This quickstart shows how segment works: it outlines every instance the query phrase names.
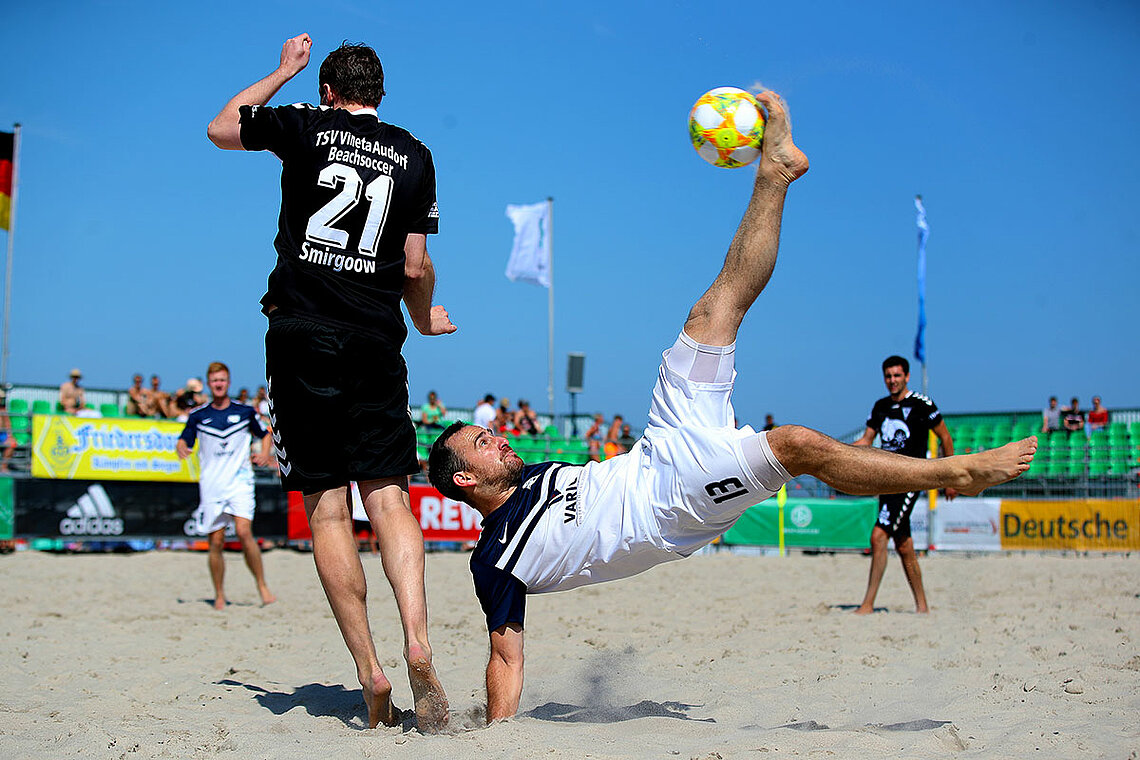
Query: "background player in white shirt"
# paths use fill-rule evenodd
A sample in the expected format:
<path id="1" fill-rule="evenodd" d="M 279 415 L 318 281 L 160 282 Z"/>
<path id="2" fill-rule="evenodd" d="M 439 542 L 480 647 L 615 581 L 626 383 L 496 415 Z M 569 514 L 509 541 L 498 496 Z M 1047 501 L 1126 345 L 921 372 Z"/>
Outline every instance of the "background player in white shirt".
<path id="1" fill-rule="evenodd" d="M 848 493 L 866 494 L 953 486 L 968 494 L 1015 477 L 1027 469 L 1036 449 L 1035 437 L 980 454 L 923 461 L 872 449 L 851 447 L 805 427 L 786 425 L 765 433 L 735 428 L 731 400 L 734 343 L 742 319 L 769 279 L 776 259 L 783 202 L 789 184 L 809 169 L 806 156 L 793 144 L 784 105 L 773 92 L 758 94 L 769 115 L 752 197 L 718 277 L 692 309 L 677 342 L 664 355 L 645 434 L 627 454 L 583 466 L 553 463 L 525 466 L 503 438 L 485 429 L 459 423 L 448 428 L 434 444 L 430 461 L 431 481 L 446 496 L 468 503 L 483 515 L 483 531 L 470 563 L 490 634 L 490 655 L 486 673 L 488 722 L 517 712 L 523 683 L 523 613 L 526 594 L 558 590 L 629 576 L 663 562 L 688 556 L 726 531 L 746 509 L 773 494 L 790 478 L 807 472 Z"/>
<path id="2" fill-rule="evenodd" d="M 264 606 L 277 600 L 266 583 L 260 549 L 251 529 L 255 510 L 254 479 L 250 455 L 252 437 L 262 440 L 262 450 L 255 456 L 257 464 L 264 466 L 270 462 L 270 439 L 252 407 L 232 402 L 228 396 L 230 374 L 227 366 L 220 362 L 212 362 L 207 369 L 207 382 L 212 398 L 211 403 L 192 410 L 176 446 L 178 456 L 183 459 L 189 457 L 197 439 L 200 468 L 200 523 L 208 534 L 210 575 L 215 589 L 214 609 L 223 610 L 227 604 L 223 586 L 225 566 L 223 552 L 226 527 L 232 523 L 247 565 L 255 580 Z"/>

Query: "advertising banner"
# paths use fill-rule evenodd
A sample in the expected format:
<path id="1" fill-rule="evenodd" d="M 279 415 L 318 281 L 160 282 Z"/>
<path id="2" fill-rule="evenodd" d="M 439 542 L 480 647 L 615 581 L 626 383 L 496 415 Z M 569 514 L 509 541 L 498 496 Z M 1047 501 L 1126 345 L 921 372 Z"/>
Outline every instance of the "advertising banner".
<path id="1" fill-rule="evenodd" d="M 1140 501 L 1129 500 L 1032 501 L 1028 500 L 1002 500 L 1001 505 L 1001 545 L 1003 549 L 1063 549 L 1109 551 L 1140 551 Z"/>
<path id="2" fill-rule="evenodd" d="M 413 483 L 410 487 L 411 508 L 420 525 L 425 541 L 462 542 L 477 540 L 481 529 L 481 516 L 467 505 L 445 498 L 435 489 L 427 485 Z M 311 535 L 299 494 L 290 493 L 289 505 L 288 540 L 311 540 Z M 360 523 L 367 523 L 367 517 L 355 483 L 352 483 L 353 518 Z M 360 535 L 368 535 L 365 529 Z"/>
<path id="3" fill-rule="evenodd" d="M 197 484 L 141 482 L 22 479 L 15 482 L 15 503 L 16 535 L 26 538 L 58 538 L 80 540 L 110 540 L 148 538 L 199 540 L 207 535 L 199 509 L 199 497 Z M 253 525 L 255 535 L 262 538 L 281 538 L 285 536 L 286 496 L 277 483 L 256 485 L 257 508 Z M 226 534 L 233 535 L 232 525 Z"/>
<path id="4" fill-rule="evenodd" d="M 1000 530 L 1000 517 L 1002 500 L 997 498 L 980 498 L 958 497 L 952 501 L 939 497 L 937 509 L 934 514 L 932 542 L 937 550 L 996 551 L 1002 549 Z"/>
<path id="5" fill-rule="evenodd" d="M 13 538 L 15 517 L 14 512 L 14 489 L 12 477 L 0 477 L 0 540 L 8 540 Z"/>
<path id="6" fill-rule="evenodd" d="M 61 415 L 33 415 L 32 475 L 37 478 L 84 480 L 107 480 L 196 482 L 198 478 L 198 463 L 196 455 L 180 461 L 175 450 L 176 440 L 184 427 L 182 423 L 161 420 L 84 418 Z"/>
<path id="7" fill-rule="evenodd" d="M 792 548 L 862 549 L 869 546 L 869 537 L 878 512 L 877 498 L 849 498 L 837 499 L 789 498 L 785 505 L 785 546 Z M 779 515 L 777 502 L 774 498 L 748 509 L 722 539 L 725 544 L 775 546 L 779 544 Z"/>

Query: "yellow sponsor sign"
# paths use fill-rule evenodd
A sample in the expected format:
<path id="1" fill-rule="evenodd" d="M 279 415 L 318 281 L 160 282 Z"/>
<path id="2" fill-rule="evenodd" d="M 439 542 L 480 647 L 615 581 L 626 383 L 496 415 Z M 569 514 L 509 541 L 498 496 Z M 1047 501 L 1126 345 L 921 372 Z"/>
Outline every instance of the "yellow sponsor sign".
<path id="1" fill-rule="evenodd" d="M 1140 501 L 1132 500 L 1027 501 L 1002 499 L 1001 504 L 1001 549 L 1061 549 L 1134 551 L 1140 549 Z"/>
<path id="2" fill-rule="evenodd" d="M 33 477 L 56 479 L 196 482 L 199 476 L 197 457 L 180 460 L 176 452 L 176 441 L 185 425 L 177 422 L 137 419 L 82 418 L 62 415 L 33 415 L 32 472 Z"/>

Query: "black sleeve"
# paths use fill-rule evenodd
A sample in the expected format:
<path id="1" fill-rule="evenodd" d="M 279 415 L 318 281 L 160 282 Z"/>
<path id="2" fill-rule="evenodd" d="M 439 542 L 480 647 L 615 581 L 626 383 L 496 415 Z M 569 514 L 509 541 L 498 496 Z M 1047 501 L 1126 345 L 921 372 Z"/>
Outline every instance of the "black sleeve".
<path id="1" fill-rule="evenodd" d="M 313 111 L 313 107 L 303 104 L 277 107 L 243 105 L 239 107 L 240 119 L 240 138 L 244 149 L 248 151 L 268 150 L 283 160 L 298 148 L 309 116 Z"/>
<path id="2" fill-rule="evenodd" d="M 436 199 L 436 177 L 432 155 L 427 147 L 420 143 L 419 148 L 423 165 L 423 173 L 416 200 L 415 210 L 412 214 L 413 221 L 409 229 L 409 233 L 422 234 L 437 234 L 439 217 Z"/>
<path id="3" fill-rule="evenodd" d="M 927 421 L 930 428 L 932 430 L 943 420 L 942 416 L 939 410 L 933 401 L 928 400 L 927 403 L 928 407 L 926 411 L 927 415 Z"/>
<path id="4" fill-rule="evenodd" d="M 873 429 L 877 433 L 881 431 L 882 424 L 885 416 L 882 411 L 880 404 L 876 403 L 873 407 L 866 421 L 866 426 Z"/>
<path id="5" fill-rule="evenodd" d="M 471 567 L 476 593 L 486 617 L 488 630 L 493 631 L 508 623 L 517 623 L 521 626 L 524 621 L 526 588 L 523 583 L 507 572 L 480 562 L 472 561 Z"/>

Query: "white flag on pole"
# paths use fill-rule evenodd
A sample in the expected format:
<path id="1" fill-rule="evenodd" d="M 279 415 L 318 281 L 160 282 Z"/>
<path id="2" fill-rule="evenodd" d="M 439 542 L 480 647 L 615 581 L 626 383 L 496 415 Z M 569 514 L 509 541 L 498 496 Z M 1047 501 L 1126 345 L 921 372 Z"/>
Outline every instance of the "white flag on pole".
<path id="1" fill-rule="evenodd" d="M 550 262 L 551 258 L 551 242 L 549 232 L 549 203 L 544 202 L 527 205 L 507 205 L 506 214 L 515 227 L 515 236 L 509 261 L 506 270 L 506 276 L 511 280 L 528 282 L 549 288 L 551 284 Z"/>

